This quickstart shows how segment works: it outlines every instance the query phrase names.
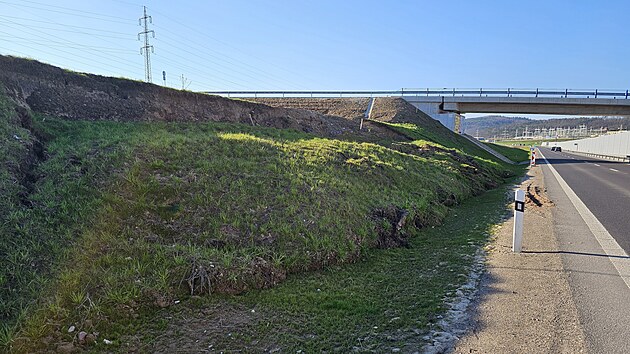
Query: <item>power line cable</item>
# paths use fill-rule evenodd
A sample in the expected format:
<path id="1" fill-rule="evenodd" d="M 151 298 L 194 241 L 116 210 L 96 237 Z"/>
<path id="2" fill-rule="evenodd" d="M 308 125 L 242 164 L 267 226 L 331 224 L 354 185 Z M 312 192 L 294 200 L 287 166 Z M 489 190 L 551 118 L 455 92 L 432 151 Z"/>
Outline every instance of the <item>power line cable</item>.
<path id="1" fill-rule="evenodd" d="M 174 61 L 168 58 L 156 56 L 156 58 L 160 58 L 161 60 L 169 62 L 180 69 L 184 69 L 184 71 L 190 71 L 203 78 L 209 79 L 210 81 L 219 80 L 230 83 L 243 88 L 248 88 L 243 85 L 228 79 L 218 77 L 210 74 L 206 72 L 201 71 L 197 68 L 186 65 L 176 61 Z"/>
<path id="2" fill-rule="evenodd" d="M 2 49 L 6 51 L 7 55 L 12 55 L 9 53 L 16 53 L 22 55 L 23 58 L 32 59 L 32 57 L 30 54 L 20 51 L 3 47 L 0 47 L 0 49 Z M 69 58 L 61 56 L 57 53 L 53 53 L 40 50 L 42 49 L 32 47 L 25 45 L 24 47 L 36 50 L 39 52 L 51 55 L 54 57 L 58 57 L 60 58 L 67 59 Z M 89 66 L 92 65 L 87 63 L 76 60 L 73 60 L 74 62 L 82 64 Z M 103 69 L 103 71 L 113 73 L 117 73 L 106 69 Z"/>
<path id="3" fill-rule="evenodd" d="M 171 21 L 189 29 L 209 39 L 221 44 L 225 46 L 233 49 L 251 58 L 254 58 L 266 64 L 277 68 L 281 70 L 294 75 L 303 76 L 303 73 L 297 73 L 291 70 L 289 70 L 250 53 L 248 53 L 226 42 L 222 41 L 192 27 L 165 14 L 153 9 L 152 11 L 163 16 L 167 19 Z"/>
<path id="4" fill-rule="evenodd" d="M 216 51 L 210 49 L 206 46 L 201 45 L 188 40 L 192 45 L 197 47 L 197 50 L 217 53 L 217 55 L 209 55 L 220 60 L 234 65 L 234 61 L 252 69 L 245 69 L 247 70 L 254 73 L 254 74 L 261 75 L 261 74 L 274 79 L 275 80 L 280 80 L 286 82 L 284 83 L 289 83 L 289 81 L 282 79 L 277 79 L 275 75 L 269 74 L 262 70 L 258 68 L 237 59 Z M 175 33 L 165 28 L 160 29 L 164 31 L 176 35 Z"/>
<path id="5" fill-rule="evenodd" d="M 42 50 L 39 48 L 32 47 L 28 45 L 20 45 L 23 47 L 29 48 L 34 50 L 39 53 L 43 53 L 58 57 L 85 65 L 89 67 L 93 67 L 95 62 L 99 62 L 97 61 L 93 60 L 93 58 L 88 58 L 69 52 L 61 50 L 57 50 L 71 55 L 72 59 L 62 56 L 57 53 L 53 53 Z M 120 72 L 100 68 L 100 70 L 111 73 L 115 75 L 120 75 Z M 124 70 L 113 65 L 100 62 L 98 63 L 120 70 Z M 76 60 L 76 57 L 82 58 L 88 60 L 90 63 L 83 62 L 79 60 Z M 22 52 L 20 53 L 32 59 L 31 55 Z M 6 48 L 2 48 L 9 52 L 13 51 L 18 52 L 13 50 L 9 50 Z"/>
<path id="6" fill-rule="evenodd" d="M 60 13 L 73 16 L 80 16 L 86 18 L 90 18 L 99 20 L 112 22 L 119 23 L 133 23 L 134 21 L 130 19 L 116 16 L 104 15 L 97 13 L 79 10 L 70 8 L 47 4 L 26 0 L 21 0 L 22 3 L 13 3 L 5 1 L 0 1 L 2 3 L 9 5 L 21 6 L 22 7 L 53 12 Z M 22 4 L 25 2 L 28 3 L 60 9 L 65 10 L 65 11 L 56 10 L 50 9 L 27 5 Z M 109 20 L 105 18 L 111 18 L 117 20 Z M 70 13 L 72 12 L 76 12 L 76 14 Z M 94 15 L 92 16 L 85 16 L 88 15 Z"/>
<path id="7" fill-rule="evenodd" d="M 46 36 L 55 38 L 63 40 L 65 42 L 79 46 L 82 46 L 82 44 L 72 42 L 65 39 L 36 29 L 28 28 L 29 27 L 24 25 L 10 21 L 9 21 L 16 25 L 23 27 L 26 27 L 25 31 L 33 31 L 41 33 Z M 108 60 L 121 63 L 125 65 L 132 65 L 127 61 L 122 61 L 113 59 L 112 57 L 116 58 L 121 59 L 120 57 L 116 57 L 111 55 L 108 58 Z M 89 49 L 85 49 L 89 51 L 93 51 L 95 50 Z M 15 27 L 8 26 L 11 28 L 16 29 Z M 7 34 L 12 35 L 10 34 L 5 32 L 3 33 Z M 121 68 L 116 68 L 119 69 Z"/>
<path id="8" fill-rule="evenodd" d="M 6 1 L 0 1 L 0 2 L 12 7 L 32 8 L 44 11 L 62 13 L 73 16 L 80 16 L 90 18 L 95 18 L 90 16 L 78 15 L 69 11 L 80 13 L 95 15 L 103 17 L 128 20 L 120 17 L 104 15 L 91 12 L 40 3 L 35 1 L 24 0 L 23 2 L 49 7 L 49 8 L 44 8 L 13 3 Z M 128 51 L 121 49 L 91 46 L 87 46 L 77 43 L 69 41 L 65 39 L 39 30 L 35 27 L 26 25 L 12 21 L 6 20 L 10 23 L 38 32 L 42 33 L 47 36 L 64 40 L 64 43 L 60 42 L 51 42 L 47 47 L 55 47 L 52 43 L 63 44 L 65 48 L 76 49 L 82 49 L 96 51 L 105 51 L 127 53 Z M 262 83 L 269 83 L 265 81 L 261 81 L 260 76 L 266 76 L 276 82 L 283 82 L 274 76 L 266 73 L 253 66 L 236 59 L 231 62 L 215 55 L 210 56 L 228 63 L 235 66 L 234 61 L 239 62 L 246 66 L 255 69 L 243 69 L 258 76 L 254 76 L 242 71 L 235 70 L 231 67 L 226 66 L 210 60 L 212 63 Z M 86 31 L 97 32 L 103 32 L 119 34 L 124 34 L 121 32 L 117 32 L 90 28 L 78 26 L 68 26 L 56 22 L 31 20 L 32 22 L 46 23 L 61 26 L 74 28 Z M 75 33 L 98 37 L 104 37 L 122 39 L 117 37 L 79 31 L 72 31 L 59 28 L 41 27 L 37 28 Z M 221 81 L 228 82 L 245 88 L 245 86 L 224 78 L 220 78 Z M 40 41 L 28 39 L 20 37 L 19 39 L 30 40 L 32 44 L 38 44 L 42 45 Z M 209 60 L 194 53 L 197 58 L 205 63 Z M 112 60 L 129 66 L 130 63 L 126 60 L 120 61 Z M 217 70 L 221 74 L 230 76 L 236 78 L 237 76 L 231 75 L 223 71 Z M 16 18 L 16 17 L 0 15 L 0 17 L 7 18 Z M 60 11 L 49 9 L 52 8 L 65 10 L 67 11 Z M 120 44 L 112 41 L 106 41 L 117 45 Z M 179 57 L 185 60 L 189 60 L 189 58 Z M 183 50 L 192 55 L 191 51 Z M 102 17 L 96 19 L 105 21 Z M 212 75 L 214 80 L 219 78 Z M 120 22 L 118 21 L 106 20 L 112 22 Z M 180 37 L 177 41 L 182 41 Z M 291 84 L 293 86 L 298 87 L 298 86 Z M 40 17 L 36 14 L 33 15 Z"/>
<path id="9" fill-rule="evenodd" d="M 295 88 L 300 89 L 301 87 L 283 79 L 279 79 L 275 76 L 261 71 L 250 65 L 235 59 L 231 61 L 224 58 L 228 56 L 220 54 L 216 55 L 204 53 L 210 57 L 215 58 L 223 62 L 236 66 L 233 62 L 239 62 L 254 69 L 241 68 L 255 75 L 266 77 L 277 83 L 284 83 Z M 165 37 L 167 38 L 166 42 L 170 42 L 173 47 L 177 48 L 205 61 L 208 61 L 208 59 L 197 54 L 182 48 L 177 44 L 176 39 L 168 35 L 161 34 L 160 37 Z M 199 51 L 212 51 L 195 43 L 191 45 L 188 41 L 189 46 L 195 46 L 199 48 L 193 48 Z M 210 61 L 227 69 L 235 71 L 234 69 L 210 60 Z M 247 74 L 242 71 L 237 71 L 248 77 L 260 80 L 258 77 L 253 77 L 249 74 Z M 160 31 L 164 31 L 168 33 L 174 33 L 165 29 L 160 26 Z M 217 54 L 219 52 L 213 51 Z"/>
<path id="10" fill-rule="evenodd" d="M 24 47 L 32 49 L 40 53 L 48 54 L 54 57 L 62 58 L 63 59 L 88 66 L 89 67 L 95 66 L 90 57 L 90 63 L 85 62 L 76 59 L 74 53 L 65 52 L 73 55 L 73 59 L 60 55 L 58 52 L 54 53 L 43 50 L 41 48 L 37 48 L 27 45 L 21 45 Z M 16 53 L 21 55 L 27 58 L 32 58 L 31 54 L 16 50 L 3 47 L 0 47 L 2 49 L 7 53 Z M 198 86 L 202 89 L 209 87 L 219 90 L 223 88 L 212 85 L 204 84 L 202 87 L 201 84 L 193 83 L 193 86 Z M 119 76 L 121 72 L 101 68 L 100 71 L 110 73 L 114 76 Z M 232 83 L 241 87 L 245 87 L 233 82 Z M 63 67 L 65 64 L 56 64 Z M 175 66 L 181 69 L 181 67 Z M 177 64 L 176 62 L 173 63 Z"/>
<path id="11" fill-rule="evenodd" d="M 129 36 L 129 33 L 106 30 L 96 28 L 92 28 L 72 25 L 66 24 L 62 24 L 55 22 L 48 21 L 36 20 L 30 18 L 18 17 L 14 16 L 0 15 L 1 18 L 7 18 L 32 22 L 50 24 L 52 24 L 72 28 L 87 30 L 120 35 L 125 36 Z"/>
<path id="12" fill-rule="evenodd" d="M 60 9 L 66 10 L 66 14 L 71 15 L 77 15 L 72 13 L 68 13 L 68 11 L 91 14 L 95 14 L 96 13 L 66 8 L 59 6 L 44 4 L 38 2 L 25 0 L 24 2 L 44 6 Z M 7 1 L 0 1 L 0 2 L 12 7 L 20 6 L 24 8 L 35 8 L 32 6 L 28 6 L 28 5 L 12 3 Z M 92 36 L 100 36 L 105 37 L 104 35 L 100 35 L 92 33 L 88 33 L 81 31 L 70 31 L 73 33 L 79 33 Z M 72 26 L 72 27 L 94 32 L 99 30 L 77 26 Z M 259 78 L 242 72 L 240 74 L 261 82 Z M 64 12 L 50 9 L 51 8 L 37 8 L 40 10 L 52 12 Z M 63 25 L 56 22 L 46 21 L 37 21 L 42 23 L 47 23 L 56 25 L 63 26 Z M 45 29 L 56 31 L 68 31 L 68 30 L 46 27 Z M 120 18 L 115 16 L 107 16 L 98 14 L 101 18 L 102 17 Z M 227 68 L 230 70 L 234 70 L 224 65 L 221 67 Z M 279 82 L 278 80 L 271 76 L 270 77 L 275 81 Z M 215 56 L 213 57 L 221 59 L 220 57 Z M 259 75 L 259 72 L 255 72 L 255 74 Z M 208 59 L 203 58 L 204 62 Z M 11 21 L 9 22 L 16 24 L 15 22 Z M 111 40 L 107 42 L 113 43 Z M 214 62 L 215 64 L 219 65 L 218 63 Z M 225 71 L 221 73 L 226 74 Z"/>
<path id="13" fill-rule="evenodd" d="M 225 62 L 232 64 L 235 62 L 240 63 L 245 66 L 246 66 L 251 68 L 255 70 L 245 69 L 256 75 L 264 75 L 277 82 L 280 83 L 283 81 L 296 88 L 302 88 L 302 87 L 291 82 L 283 79 L 279 79 L 272 75 L 265 72 L 258 68 L 237 59 L 227 56 L 230 60 L 223 59 L 221 56 L 225 56 L 226 55 L 217 52 L 220 56 L 212 55 L 212 57 L 216 58 Z M 116 2 L 128 5 L 137 6 L 141 6 L 140 4 L 136 4 L 124 1 L 116 0 L 111 0 Z M 154 27 L 159 28 L 160 32 L 165 31 L 173 34 L 177 36 L 178 35 L 159 25 L 154 25 Z M 182 42 L 182 37 L 181 36 L 175 41 Z M 181 24 L 180 22 L 173 19 L 170 20 Z M 205 50 L 207 50 L 207 47 L 204 47 L 197 45 Z M 158 12 L 152 8 L 151 11 Z M 205 61 L 208 60 L 205 58 L 201 58 Z M 160 33 L 160 37 L 164 36 Z M 161 11 L 160 14 L 165 15 L 161 13 Z M 180 50 L 183 48 L 179 48 Z M 259 80 L 258 78 L 255 79 Z"/>
<path id="14" fill-rule="evenodd" d="M 139 3 L 133 3 L 125 1 L 117 0 L 108 0 L 111 1 L 116 2 L 122 4 L 134 6 L 143 7 L 143 4 Z"/>
<path id="15" fill-rule="evenodd" d="M 64 38 L 35 29 L 31 28 L 31 29 L 44 34 L 44 35 L 60 39 L 66 42 L 81 46 L 83 44 L 72 42 Z M 133 66 L 130 62 L 118 57 L 118 59 L 122 59 L 122 61 L 118 60 L 114 60 L 115 62 L 124 63 L 122 64 Z M 19 23 L 9 20 L 5 19 L 3 20 L 20 26 L 22 26 L 28 28 L 30 26 Z M 119 45 L 119 43 L 111 41 L 112 40 L 102 40 L 106 42 L 112 43 L 115 45 Z M 55 22 L 53 22 L 59 25 L 63 25 Z M 9 5 L 9 6 L 14 7 L 16 6 Z M 40 17 L 42 17 L 38 15 L 34 16 Z M 91 35 L 87 33 L 83 34 L 89 35 Z M 110 60 L 112 60 L 111 57 Z"/>
<path id="16" fill-rule="evenodd" d="M 137 42 L 137 40 L 132 38 L 125 38 L 107 35 L 91 34 L 83 32 L 79 32 L 74 30 L 68 30 L 56 28 L 44 27 L 40 26 L 34 27 L 35 26 L 30 26 L 28 27 L 33 28 L 44 29 L 57 32 L 61 32 L 79 34 L 87 35 L 92 37 L 105 38 L 110 38 L 115 39 L 119 41 Z M 2 22 L 3 18 L 0 18 L 0 22 Z M 113 43 L 115 42 L 111 42 L 109 43 Z M 28 25 L 23 25 L 26 26 Z"/>
<path id="17" fill-rule="evenodd" d="M 77 46 L 61 42 L 56 41 L 44 40 L 35 40 L 30 38 L 20 37 L 14 36 L 6 32 L 0 31 L 0 33 L 4 33 L 8 36 L 0 36 L 2 38 L 7 42 L 13 43 L 14 42 L 27 43 L 31 43 L 50 44 L 51 47 L 54 46 L 70 48 L 75 49 L 92 49 L 106 52 L 125 53 L 130 54 L 135 52 L 128 50 L 119 49 L 102 47 L 92 46 L 83 46 L 85 45 Z M 20 40 L 22 41 L 15 41 Z"/>
<path id="18" fill-rule="evenodd" d="M 65 43 L 78 47 L 83 50 L 101 53 L 102 51 L 86 47 L 82 44 L 66 40 L 64 38 L 53 35 L 33 28 L 29 28 L 28 26 L 17 23 L 13 24 L 26 28 L 21 30 L 16 28 L 16 27 L 4 25 L 9 28 L 10 28 L 24 32 L 37 32 L 41 33 L 45 36 L 51 37 L 53 38 L 60 39 Z M 129 65 L 132 66 L 129 61 L 125 61 L 123 58 L 115 56 L 110 56 L 108 59 L 112 61 L 121 63 L 125 65 Z M 11 33 L 0 31 L 0 32 L 8 35 L 13 36 L 13 34 Z M 113 59 L 111 58 L 121 59 L 123 61 Z"/>
<path id="19" fill-rule="evenodd" d="M 110 40 L 103 39 L 103 41 L 114 44 L 115 45 L 119 45 L 119 42 L 115 42 Z M 81 33 L 83 34 L 92 36 L 92 34 L 79 31 L 73 33 Z M 4 20 L 15 24 L 22 25 L 22 24 L 17 23 L 14 21 L 6 20 L 6 19 Z M 60 26 L 64 26 L 64 25 L 54 21 L 52 23 Z M 39 15 L 35 14 L 32 15 L 36 15 L 34 16 L 42 18 L 46 19 L 45 18 Z M 10 5 L 9 6 L 16 8 L 18 8 L 14 6 Z M 55 36 L 55 37 L 60 38 L 62 37 Z M 64 40 L 65 40 L 65 38 L 61 38 Z M 24 25 L 22 26 L 26 26 L 28 25 Z"/>
<path id="20" fill-rule="evenodd" d="M 192 56 L 198 58 L 205 63 L 202 64 L 206 66 L 208 61 L 211 62 L 218 66 L 229 70 L 238 72 L 238 71 L 216 62 L 200 56 L 192 52 L 182 48 L 177 48 L 180 50 L 191 55 Z M 162 48 L 161 50 L 170 54 L 178 57 L 184 60 L 192 61 L 191 59 L 177 54 Z M 265 83 L 262 81 L 258 78 L 254 76 L 245 73 L 239 72 L 243 75 L 255 80 L 261 83 Z M 238 77 L 220 70 L 216 70 L 216 71 L 232 77 L 232 78 L 239 79 Z"/>

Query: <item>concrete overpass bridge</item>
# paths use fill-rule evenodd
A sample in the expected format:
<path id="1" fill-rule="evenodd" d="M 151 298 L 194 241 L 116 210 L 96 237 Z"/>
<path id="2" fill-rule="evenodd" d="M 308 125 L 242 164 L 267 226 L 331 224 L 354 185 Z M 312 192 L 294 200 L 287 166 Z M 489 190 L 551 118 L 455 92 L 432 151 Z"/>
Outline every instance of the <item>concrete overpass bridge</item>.
<path id="1" fill-rule="evenodd" d="M 629 90 L 575 90 L 511 89 L 403 89 L 396 91 L 209 91 L 204 93 L 221 95 L 231 97 L 384 97 L 401 97 L 454 131 L 461 132 L 462 128 L 461 114 L 468 113 L 549 114 L 591 116 L 630 116 L 630 99 Z"/>

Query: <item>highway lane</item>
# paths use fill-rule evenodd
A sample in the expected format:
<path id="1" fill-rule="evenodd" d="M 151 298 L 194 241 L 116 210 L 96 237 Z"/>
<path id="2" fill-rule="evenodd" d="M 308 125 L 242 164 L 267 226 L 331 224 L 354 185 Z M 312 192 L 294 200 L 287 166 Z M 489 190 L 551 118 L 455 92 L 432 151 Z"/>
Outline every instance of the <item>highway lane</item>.
<path id="1" fill-rule="evenodd" d="M 573 298 L 587 342 L 587 352 L 596 353 L 630 353 L 630 339 L 626 324 L 630 323 L 630 289 L 626 281 L 630 275 L 629 269 L 630 259 L 624 256 L 609 256 L 603 245 L 593 231 L 593 220 L 587 222 L 574 201 L 543 160 L 539 160 L 545 176 L 545 184 L 549 197 L 556 203 L 553 209 L 554 225 L 554 233 L 558 242 L 558 250 L 553 251 L 561 254 L 563 268 L 567 275 Z M 542 152 L 552 166 L 608 232 L 627 253 L 630 245 L 630 214 L 627 209 L 630 204 L 630 166 L 622 163 L 611 162 L 565 153 L 557 153 L 543 147 Z M 605 244 L 608 250 L 616 248 L 609 244 Z"/>
<path id="2" fill-rule="evenodd" d="M 625 163 L 608 161 L 562 152 L 553 152 L 545 147 L 540 149 L 548 161 L 556 170 L 626 252 L 630 255 L 630 164 Z"/>

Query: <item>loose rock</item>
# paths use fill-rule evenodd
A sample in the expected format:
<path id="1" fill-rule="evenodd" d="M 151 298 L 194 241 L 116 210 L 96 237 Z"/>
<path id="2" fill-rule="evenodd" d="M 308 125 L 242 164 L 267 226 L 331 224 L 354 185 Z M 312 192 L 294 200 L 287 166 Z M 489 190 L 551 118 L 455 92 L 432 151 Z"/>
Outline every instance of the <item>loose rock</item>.
<path id="1" fill-rule="evenodd" d="M 96 343 L 96 335 L 92 334 L 88 334 L 85 338 L 85 344 L 88 345 L 94 345 L 92 344 Z"/>
<path id="2" fill-rule="evenodd" d="M 82 332 L 79 332 L 78 337 L 79 343 L 84 344 L 85 342 L 86 336 L 87 338 L 88 333 L 84 331 L 80 331 Z"/>

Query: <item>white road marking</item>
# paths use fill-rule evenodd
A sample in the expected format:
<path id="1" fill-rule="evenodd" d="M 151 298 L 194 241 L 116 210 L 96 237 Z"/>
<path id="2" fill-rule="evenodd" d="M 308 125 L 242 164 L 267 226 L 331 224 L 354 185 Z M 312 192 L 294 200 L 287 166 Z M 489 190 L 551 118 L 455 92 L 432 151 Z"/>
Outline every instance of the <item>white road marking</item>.
<path id="1" fill-rule="evenodd" d="M 599 167 L 602 166 L 596 163 L 594 163 L 594 165 Z"/>
<path id="2" fill-rule="evenodd" d="M 565 193 L 572 203 L 593 234 L 605 253 L 610 256 L 610 260 L 629 289 L 630 289 L 630 258 L 624 250 L 619 245 L 600 222 L 569 186 L 551 164 L 547 160 L 541 152 L 540 154 Z"/>
<path id="3" fill-rule="evenodd" d="M 612 168 L 610 168 L 608 169 L 615 172 L 619 172 L 620 171 Z"/>

